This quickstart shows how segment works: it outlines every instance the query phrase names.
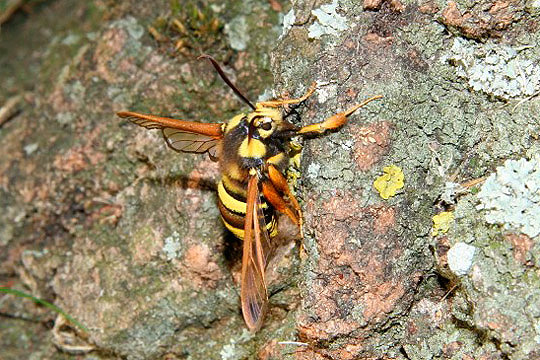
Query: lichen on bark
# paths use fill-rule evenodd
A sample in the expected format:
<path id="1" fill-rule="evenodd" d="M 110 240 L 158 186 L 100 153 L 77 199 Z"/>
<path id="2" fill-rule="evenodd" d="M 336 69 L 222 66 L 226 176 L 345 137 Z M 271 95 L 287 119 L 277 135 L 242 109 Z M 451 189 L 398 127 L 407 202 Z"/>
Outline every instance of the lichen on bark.
<path id="1" fill-rule="evenodd" d="M 503 296 L 502 290 L 530 283 L 523 278 L 510 276 L 505 282 L 494 271 L 484 274 L 501 289 L 495 297 L 467 285 L 474 273 L 459 279 L 443 270 L 446 252 L 455 242 L 464 241 L 479 249 L 472 266 L 478 261 L 488 268 L 490 253 L 480 245 L 483 239 L 500 244 L 505 235 L 501 228 L 487 231 L 484 218 L 476 211 L 456 219 L 455 226 L 474 234 L 464 238 L 452 232 L 447 236 L 430 237 L 431 219 L 438 211 L 460 209 L 470 198 L 467 188 L 450 203 L 441 202 L 445 182 L 465 183 L 488 174 L 497 162 L 526 152 L 533 155 L 539 123 L 530 116 L 538 107 L 534 100 L 525 98 L 506 106 L 502 101 L 477 91 L 462 80 L 455 63 L 447 60 L 453 39 L 446 37 L 448 12 L 437 2 L 416 3 L 382 2 L 368 5 L 375 12 L 363 12 L 351 2 L 340 1 L 338 11 L 352 25 L 351 30 L 338 36 L 327 35 L 318 41 L 307 39 L 305 26 L 292 26 L 273 55 L 277 86 L 284 88 L 307 79 L 326 82 L 335 95 L 329 100 L 310 105 L 303 118 L 323 118 L 337 108 L 345 108 L 371 94 L 382 93 L 385 99 L 362 110 L 343 131 L 306 143 L 304 151 L 305 174 L 303 198 L 306 208 L 306 244 L 309 260 L 305 266 L 306 281 L 301 286 L 304 299 L 299 314 L 299 337 L 311 346 L 297 351 L 296 357 L 432 359 L 443 358 L 526 358 L 537 351 L 534 338 L 534 320 L 526 320 L 525 313 L 538 306 L 533 287 L 518 295 L 532 300 L 525 311 L 519 312 L 520 305 L 507 307 L 514 295 Z M 481 34 L 490 49 L 497 42 L 525 42 L 526 57 L 536 58 L 538 37 L 527 31 L 519 16 L 524 10 L 516 3 L 502 5 L 492 3 L 491 22 L 485 22 Z M 385 165 L 401 166 L 405 174 L 405 187 L 402 194 L 387 202 L 378 198 L 370 185 Z M 364 136 L 379 123 L 388 124 L 386 138 L 374 138 L 379 147 L 377 152 L 364 145 L 362 157 L 352 157 L 350 149 L 359 147 Z M 512 234 L 512 243 L 530 263 L 535 241 Z M 516 20 L 511 31 L 505 32 L 508 24 L 495 29 L 495 20 L 503 14 L 512 14 Z M 455 36 L 471 35 L 468 23 L 454 24 Z M 300 1 L 293 5 L 295 18 L 305 15 L 305 3 Z M 488 316 L 502 312 L 501 321 L 486 325 Z M 513 331 L 527 338 L 522 344 L 517 344 L 511 335 Z M 522 269 L 528 278 L 535 271 Z M 499 252 L 495 258 L 505 259 L 507 255 Z M 437 257 L 433 258 L 429 248 L 436 249 Z M 450 280 L 445 288 L 445 275 Z M 502 330 L 512 324 L 512 330 Z M 365 158 L 377 159 L 366 163 Z M 490 302 L 480 300 L 484 295 Z M 353 176 L 344 175 L 352 170 Z"/>

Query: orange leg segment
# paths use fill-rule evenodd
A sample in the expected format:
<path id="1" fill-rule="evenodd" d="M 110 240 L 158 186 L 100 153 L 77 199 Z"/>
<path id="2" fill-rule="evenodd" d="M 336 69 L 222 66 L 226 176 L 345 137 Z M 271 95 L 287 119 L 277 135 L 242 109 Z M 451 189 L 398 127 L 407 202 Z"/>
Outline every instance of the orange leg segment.
<path id="1" fill-rule="evenodd" d="M 274 166 L 270 164 L 268 167 L 268 173 L 270 180 L 277 190 L 286 195 L 289 199 L 291 203 L 298 215 L 297 215 L 301 222 L 302 217 L 301 210 L 298 201 L 292 193 L 290 189 L 287 181 L 283 174 Z"/>
<path id="2" fill-rule="evenodd" d="M 301 134 L 305 134 L 309 133 L 318 134 L 324 133 L 326 130 L 330 130 L 338 128 L 344 125 L 347 121 L 347 117 L 353 113 L 360 108 L 372 101 L 382 98 L 382 95 L 378 95 L 370 98 L 366 100 L 361 103 L 354 106 L 345 111 L 334 115 L 322 122 L 305 126 L 296 133 Z"/>
<path id="3" fill-rule="evenodd" d="M 316 88 L 316 83 L 312 83 L 312 84 L 307 92 L 302 97 L 294 99 L 290 99 L 274 100 L 257 103 L 256 106 L 261 107 L 269 107 L 274 108 L 285 105 L 296 104 L 303 102 L 313 94 Z"/>
<path id="4" fill-rule="evenodd" d="M 294 216 L 297 220 L 295 221 L 289 214 L 288 216 L 299 226 L 300 232 L 300 236 L 303 237 L 303 219 L 301 209 L 299 204 L 296 198 L 292 193 L 290 189 L 289 185 L 286 179 L 282 173 L 272 164 L 268 164 L 268 174 L 270 181 L 274 188 L 282 194 L 286 195 L 294 209 Z M 288 211 L 293 212 L 288 205 Z M 280 194 L 281 199 L 283 199 Z"/>
<path id="5" fill-rule="evenodd" d="M 271 204 L 276 210 L 288 216 L 295 224 L 299 225 L 299 219 L 296 213 L 289 207 L 287 203 L 279 193 L 274 186 L 271 181 L 262 181 L 262 192 L 264 196 Z"/>

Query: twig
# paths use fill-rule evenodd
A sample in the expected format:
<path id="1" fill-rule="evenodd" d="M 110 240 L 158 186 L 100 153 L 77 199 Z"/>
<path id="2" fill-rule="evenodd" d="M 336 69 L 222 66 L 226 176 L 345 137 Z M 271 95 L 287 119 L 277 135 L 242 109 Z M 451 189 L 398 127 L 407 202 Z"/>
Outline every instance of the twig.
<path id="1" fill-rule="evenodd" d="M 0 13 L 0 25 L 7 21 L 24 3 L 25 0 L 15 0 L 15 1 L 10 4 L 12 5 L 8 5 L 6 9 L 3 13 Z"/>
<path id="2" fill-rule="evenodd" d="M 518 107 L 522 104 L 533 99 L 535 97 L 539 95 L 540 95 L 540 91 L 539 91 L 535 93 L 526 98 L 522 99 L 517 103 L 515 105 L 512 109 L 512 111 L 515 111 L 517 107 Z"/>
<path id="3" fill-rule="evenodd" d="M 21 95 L 17 95 L 8 99 L 4 105 L 0 109 L 0 127 L 14 116 L 18 110 L 18 106 L 20 101 L 21 101 Z"/>
<path id="4" fill-rule="evenodd" d="M 291 341 L 282 341 L 277 343 L 280 345 L 287 345 L 304 346 L 308 346 L 309 344 L 303 342 Z"/>

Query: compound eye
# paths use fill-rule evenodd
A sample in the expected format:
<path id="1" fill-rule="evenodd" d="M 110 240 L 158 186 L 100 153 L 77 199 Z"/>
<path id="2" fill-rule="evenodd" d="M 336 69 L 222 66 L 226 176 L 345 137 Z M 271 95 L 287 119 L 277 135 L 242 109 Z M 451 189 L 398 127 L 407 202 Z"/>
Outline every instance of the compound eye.
<path id="1" fill-rule="evenodd" d="M 267 131 L 271 130 L 272 126 L 271 122 L 266 122 L 262 124 L 261 123 L 261 128 L 266 131 Z"/>

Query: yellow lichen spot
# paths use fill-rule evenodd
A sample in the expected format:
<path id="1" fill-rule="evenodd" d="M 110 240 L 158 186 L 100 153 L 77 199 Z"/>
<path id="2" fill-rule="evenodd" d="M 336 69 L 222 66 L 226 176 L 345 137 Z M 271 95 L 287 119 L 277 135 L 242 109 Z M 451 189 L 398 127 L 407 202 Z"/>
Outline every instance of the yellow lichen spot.
<path id="1" fill-rule="evenodd" d="M 442 212 L 438 214 L 433 216 L 433 221 L 432 236 L 438 236 L 436 235 L 447 233 L 450 228 L 451 223 L 454 221 L 454 216 L 453 212 Z"/>
<path id="2" fill-rule="evenodd" d="M 401 189 L 404 185 L 404 175 L 402 169 L 394 165 L 390 165 L 383 168 L 384 174 L 376 179 L 373 184 L 375 188 L 383 199 L 387 199 L 390 197 L 395 195 L 399 189 Z"/>

